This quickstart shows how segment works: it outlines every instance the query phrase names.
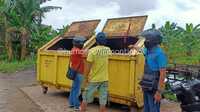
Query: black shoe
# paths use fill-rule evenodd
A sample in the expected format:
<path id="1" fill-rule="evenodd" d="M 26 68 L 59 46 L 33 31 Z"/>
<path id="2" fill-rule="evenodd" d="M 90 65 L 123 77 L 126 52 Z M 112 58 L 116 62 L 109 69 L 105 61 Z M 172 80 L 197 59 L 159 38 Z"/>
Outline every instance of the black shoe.
<path id="1" fill-rule="evenodd" d="M 74 106 L 70 105 L 69 104 L 68 108 L 74 108 Z"/>
<path id="2" fill-rule="evenodd" d="M 75 107 L 74 110 L 75 111 L 80 111 L 80 108 L 79 107 Z"/>

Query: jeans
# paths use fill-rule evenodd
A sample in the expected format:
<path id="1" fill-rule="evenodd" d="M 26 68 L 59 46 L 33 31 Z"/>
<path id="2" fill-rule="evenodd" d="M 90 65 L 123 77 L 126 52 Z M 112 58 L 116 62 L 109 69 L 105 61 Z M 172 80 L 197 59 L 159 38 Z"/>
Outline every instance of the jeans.
<path id="1" fill-rule="evenodd" d="M 82 74 L 77 74 L 76 78 L 73 80 L 72 88 L 71 89 L 69 99 L 69 105 L 73 107 L 78 108 L 80 106 L 80 102 L 79 98 L 81 91 L 81 86 L 84 78 Z"/>
<path id="2" fill-rule="evenodd" d="M 145 92 L 144 90 L 144 112 L 160 112 L 160 103 L 159 102 L 155 102 L 154 97 L 154 93 L 150 92 Z"/>

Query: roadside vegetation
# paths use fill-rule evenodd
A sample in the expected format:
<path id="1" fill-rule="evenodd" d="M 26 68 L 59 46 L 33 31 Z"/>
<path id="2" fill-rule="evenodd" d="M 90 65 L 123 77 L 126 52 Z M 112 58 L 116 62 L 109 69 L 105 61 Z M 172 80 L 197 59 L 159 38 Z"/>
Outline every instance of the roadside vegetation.
<path id="1" fill-rule="evenodd" d="M 44 14 L 53 10 L 60 10 L 61 8 L 62 7 L 52 6 L 40 6 L 44 3 L 51 0 L 0 0 L 0 55 L 0 72 L 13 72 L 21 69 L 26 68 L 35 64 L 35 60 L 37 49 L 49 41 L 54 37 L 61 34 L 67 30 L 68 26 L 63 26 L 63 28 L 61 29 L 55 30 L 50 26 L 49 26 L 42 24 L 42 19 L 44 18 Z"/>
<path id="2" fill-rule="evenodd" d="M 35 67 L 36 59 L 34 58 L 26 58 L 26 59 L 22 61 L 16 60 L 11 61 L 13 62 L 8 62 L 8 60 L 6 60 L 0 61 L 0 71 L 3 73 L 12 73 L 20 71 L 31 68 Z"/>
<path id="3" fill-rule="evenodd" d="M 181 27 L 174 23 L 168 21 L 160 28 L 159 29 L 162 33 L 164 37 L 164 41 L 163 45 L 168 57 L 169 61 L 169 63 L 176 64 L 183 64 L 196 65 L 200 64 L 200 42 L 200 24 L 196 25 L 196 26 L 191 23 L 190 24 L 186 23 L 185 27 Z"/>

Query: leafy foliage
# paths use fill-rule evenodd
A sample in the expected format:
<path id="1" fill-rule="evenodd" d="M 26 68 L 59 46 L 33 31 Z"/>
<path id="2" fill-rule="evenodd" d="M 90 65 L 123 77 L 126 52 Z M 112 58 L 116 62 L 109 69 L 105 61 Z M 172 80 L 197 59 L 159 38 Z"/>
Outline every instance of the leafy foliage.
<path id="1" fill-rule="evenodd" d="M 30 49 L 32 45 L 31 43 L 35 35 L 34 34 L 36 31 L 37 36 L 41 36 L 39 35 L 42 34 L 40 30 L 42 29 L 43 32 L 43 26 L 41 25 L 42 19 L 43 16 L 44 18 L 44 13 L 54 10 L 61 9 L 61 7 L 51 6 L 47 6 L 41 7 L 41 4 L 44 3 L 50 0 L 0 0 L 0 13 L 2 16 L 0 17 L 0 33 L 3 33 L 2 40 L 6 40 L 1 43 L 1 47 L 3 42 L 5 44 L 4 46 L 7 52 L 8 58 L 10 60 L 17 57 L 17 58 L 24 59 L 27 55 L 31 54 L 30 53 L 28 49 Z M 1 29 L 4 29 L 4 31 L 2 30 Z"/>
<path id="2" fill-rule="evenodd" d="M 53 38 L 58 35 L 58 32 L 54 30 L 53 30 L 51 26 L 42 26 L 39 28 L 39 32 L 32 32 L 32 38 L 30 39 L 29 50 L 31 53 L 36 54 L 37 50 L 38 49 L 43 45 L 49 41 Z"/>
<path id="3" fill-rule="evenodd" d="M 196 25 L 194 28 L 193 24 L 186 24 L 186 27 L 184 28 L 177 26 L 177 24 L 173 23 L 169 23 L 171 22 L 167 21 L 164 26 L 163 26 L 159 29 L 162 33 L 164 37 L 164 41 L 163 45 L 167 53 L 167 55 L 170 61 L 170 63 L 190 64 L 199 64 L 200 62 L 200 54 L 199 50 L 200 46 L 199 44 L 200 40 L 200 25 Z"/>

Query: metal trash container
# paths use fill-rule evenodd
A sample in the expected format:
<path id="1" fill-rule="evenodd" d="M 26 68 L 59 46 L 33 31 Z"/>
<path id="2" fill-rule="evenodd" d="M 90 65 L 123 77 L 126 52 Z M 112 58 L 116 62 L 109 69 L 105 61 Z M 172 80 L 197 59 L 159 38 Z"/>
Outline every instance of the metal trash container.
<path id="1" fill-rule="evenodd" d="M 131 107 L 132 106 L 140 108 L 143 107 L 143 96 L 142 91 L 138 83 L 143 75 L 144 67 L 144 58 L 142 54 L 132 55 L 129 53 L 130 49 L 128 49 L 128 45 L 134 44 L 139 40 L 137 37 L 138 33 L 142 32 L 147 18 L 147 16 L 140 16 L 136 17 L 118 18 L 113 19 L 109 19 L 103 29 L 103 32 L 107 33 L 108 39 L 108 45 L 113 51 L 122 50 L 122 54 L 114 52 L 112 56 L 109 57 L 109 100 L 113 102 L 126 105 Z M 69 61 L 69 56 L 66 50 L 62 52 L 57 51 L 56 47 L 63 43 L 66 46 L 70 46 L 72 43 L 68 40 L 63 42 L 64 37 L 57 37 L 45 45 L 38 51 L 37 70 L 37 79 L 46 91 L 48 86 L 49 87 L 53 86 L 59 89 L 63 89 L 69 91 L 71 87 L 71 81 L 65 78 L 66 68 Z M 85 43 L 91 45 L 84 45 L 91 47 L 96 42 L 92 42 L 92 35 L 88 35 L 88 42 Z M 70 27 L 69 32 L 73 32 L 72 30 L 77 29 L 78 25 L 73 26 L 73 23 Z M 93 21 L 93 26 L 97 26 L 99 22 L 98 20 Z M 95 27 L 86 29 L 91 29 L 89 34 L 94 31 Z M 67 50 L 71 50 L 71 47 L 68 47 Z M 83 33 L 78 33 L 84 36 Z M 76 35 L 74 32 L 72 36 Z M 84 25 L 90 27 L 90 25 Z"/>

